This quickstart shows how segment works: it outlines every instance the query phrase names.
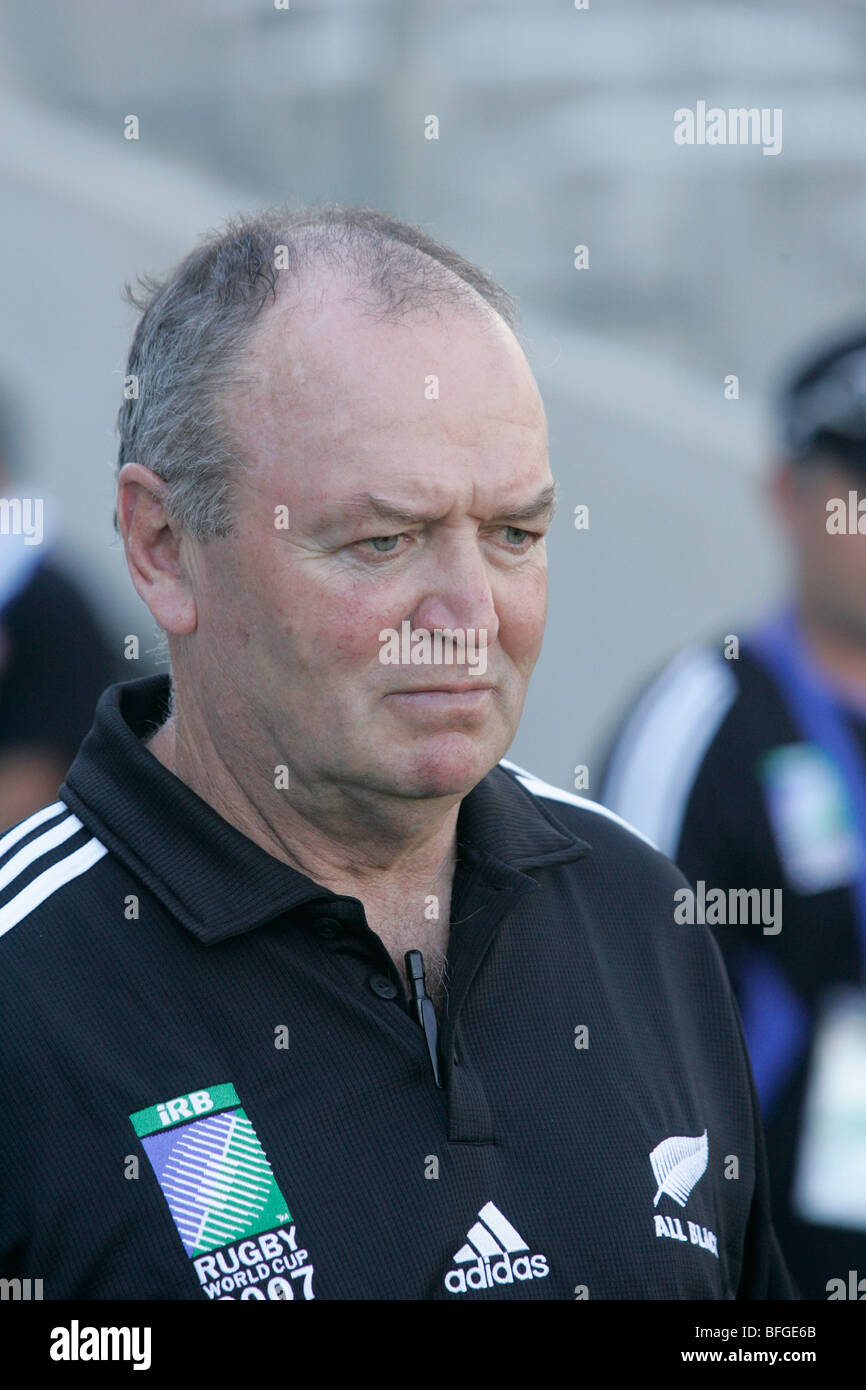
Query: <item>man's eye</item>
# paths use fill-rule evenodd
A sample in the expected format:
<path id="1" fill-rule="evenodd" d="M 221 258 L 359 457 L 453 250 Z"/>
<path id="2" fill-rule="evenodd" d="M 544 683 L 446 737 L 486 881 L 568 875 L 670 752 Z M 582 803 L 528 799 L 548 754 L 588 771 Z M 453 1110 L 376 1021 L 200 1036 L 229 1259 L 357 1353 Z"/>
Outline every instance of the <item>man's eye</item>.
<path id="1" fill-rule="evenodd" d="M 401 532 L 395 535 L 371 538 L 360 543 L 363 545 L 368 544 L 374 547 L 377 553 L 390 553 L 401 537 Z"/>
<path id="2" fill-rule="evenodd" d="M 541 538 L 540 533 L 534 533 L 524 529 L 510 526 L 501 528 L 505 533 L 509 548 L 516 550 L 528 549 L 527 541 L 533 543 Z M 368 538 L 358 543 L 361 547 L 370 546 L 376 554 L 390 554 L 394 552 L 399 541 L 404 538 L 405 533 L 398 533 L 394 535 Z"/>
<path id="3" fill-rule="evenodd" d="M 503 528 L 506 533 L 510 533 L 508 539 L 514 542 L 514 548 L 524 543 L 526 539 L 535 535 L 535 533 L 509 526 Z M 514 537 L 518 538 L 515 542 Z"/>

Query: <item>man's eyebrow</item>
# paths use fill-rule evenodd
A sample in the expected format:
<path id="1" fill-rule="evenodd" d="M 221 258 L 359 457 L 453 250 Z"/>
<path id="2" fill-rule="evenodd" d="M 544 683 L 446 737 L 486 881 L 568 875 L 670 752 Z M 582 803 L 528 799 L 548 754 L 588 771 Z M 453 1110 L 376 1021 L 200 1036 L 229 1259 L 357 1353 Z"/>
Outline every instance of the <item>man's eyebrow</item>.
<path id="1" fill-rule="evenodd" d="M 519 507 L 508 510 L 503 516 L 503 520 L 551 520 L 555 512 L 557 504 L 557 488 L 555 482 L 545 487 L 532 501 Z"/>
<path id="2" fill-rule="evenodd" d="M 340 503 L 340 514 L 356 521 L 368 516 L 397 525 L 416 524 L 430 519 L 424 511 L 409 511 L 374 494 L 356 494 Z M 556 487 L 555 483 L 546 486 L 535 498 L 524 504 L 504 510 L 499 519 L 504 521 L 543 520 L 552 519 L 557 504 Z"/>

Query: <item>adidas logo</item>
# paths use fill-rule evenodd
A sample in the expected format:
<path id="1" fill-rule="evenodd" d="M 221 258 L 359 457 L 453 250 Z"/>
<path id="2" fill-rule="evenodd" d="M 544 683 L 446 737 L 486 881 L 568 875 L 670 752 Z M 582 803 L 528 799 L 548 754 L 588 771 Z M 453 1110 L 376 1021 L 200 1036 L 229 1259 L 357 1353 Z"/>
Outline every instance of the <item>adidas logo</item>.
<path id="1" fill-rule="evenodd" d="M 548 1276 L 549 1268 L 546 1257 L 540 1254 L 528 1255 L 529 1246 L 491 1200 L 478 1213 L 478 1220 L 467 1233 L 467 1242 L 454 1254 L 454 1263 L 463 1268 L 451 1268 L 444 1278 L 445 1287 L 454 1294 Z"/>

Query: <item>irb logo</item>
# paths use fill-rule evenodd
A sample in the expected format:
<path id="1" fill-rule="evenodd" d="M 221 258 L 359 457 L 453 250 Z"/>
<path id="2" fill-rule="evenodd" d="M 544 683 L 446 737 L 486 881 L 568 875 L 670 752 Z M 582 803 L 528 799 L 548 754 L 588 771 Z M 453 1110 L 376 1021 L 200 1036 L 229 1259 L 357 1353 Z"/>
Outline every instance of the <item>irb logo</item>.
<path id="1" fill-rule="evenodd" d="M 181 1097 L 157 1104 L 156 1108 L 163 1127 L 175 1124 L 182 1119 L 189 1119 L 207 1112 L 213 1109 L 214 1102 L 208 1090 L 200 1090 Z"/>

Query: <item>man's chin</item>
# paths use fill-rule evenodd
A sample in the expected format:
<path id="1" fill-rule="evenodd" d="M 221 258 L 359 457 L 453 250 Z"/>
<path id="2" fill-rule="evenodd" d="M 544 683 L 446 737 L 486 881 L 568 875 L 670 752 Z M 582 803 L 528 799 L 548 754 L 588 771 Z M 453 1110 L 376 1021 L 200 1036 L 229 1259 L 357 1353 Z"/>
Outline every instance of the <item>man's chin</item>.
<path id="1" fill-rule="evenodd" d="M 495 765 L 502 755 L 490 740 L 479 741 L 458 733 L 448 733 L 426 740 L 422 749 L 416 743 L 406 748 L 394 747 L 391 763 L 395 783 L 403 789 L 403 794 L 420 798 L 467 794 Z M 503 750 L 507 745 L 507 740 L 502 740 Z"/>

